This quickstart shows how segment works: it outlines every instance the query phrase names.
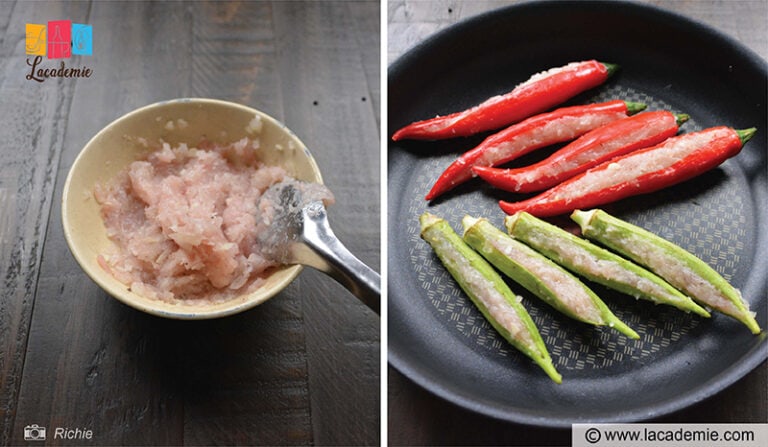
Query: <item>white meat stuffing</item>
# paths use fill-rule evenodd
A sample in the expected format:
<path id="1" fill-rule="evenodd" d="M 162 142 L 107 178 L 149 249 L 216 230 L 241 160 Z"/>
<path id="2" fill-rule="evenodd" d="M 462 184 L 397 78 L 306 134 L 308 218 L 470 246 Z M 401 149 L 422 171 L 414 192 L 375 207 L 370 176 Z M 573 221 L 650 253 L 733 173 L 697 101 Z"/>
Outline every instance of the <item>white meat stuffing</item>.
<path id="1" fill-rule="evenodd" d="M 259 198 L 269 186 L 288 177 L 283 167 L 263 166 L 258 160 L 258 140 L 246 138 L 225 146 L 202 142 L 196 149 L 183 144 L 173 147 L 166 143 L 143 159 L 132 163 L 110 183 L 96 186 L 94 195 L 100 205 L 108 237 L 116 244 L 118 250 L 98 256 L 99 265 L 140 295 L 171 302 L 186 301 L 219 302 L 257 289 L 275 263 L 261 256 L 255 238 L 265 225 L 256 216 Z"/>

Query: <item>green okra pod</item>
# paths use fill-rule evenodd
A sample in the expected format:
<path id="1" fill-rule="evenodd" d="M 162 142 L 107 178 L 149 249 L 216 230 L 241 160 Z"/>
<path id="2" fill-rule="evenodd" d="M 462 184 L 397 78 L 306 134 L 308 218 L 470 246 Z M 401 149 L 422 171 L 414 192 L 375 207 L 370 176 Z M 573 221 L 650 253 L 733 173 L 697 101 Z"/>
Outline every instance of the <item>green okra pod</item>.
<path id="1" fill-rule="evenodd" d="M 579 321 L 598 326 L 609 326 L 633 339 L 638 339 L 639 335 L 616 317 L 599 297 L 576 277 L 544 256 L 498 229 L 486 220 L 465 216 L 462 222 L 464 229 L 464 241 L 510 278 L 562 313 Z"/>
<path id="2" fill-rule="evenodd" d="M 440 260 L 459 285 L 489 322 L 509 343 L 535 361 L 555 383 L 561 383 L 562 378 L 555 368 L 541 336 L 532 319 L 521 303 L 521 298 L 515 295 L 496 271 L 479 255 L 469 247 L 444 219 L 427 212 L 420 216 L 421 237 L 430 244 Z"/>
<path id="3" fill-rule="evenodd" d="M 718 273 L 703 261 L 683 248 L 644 229 L 612 216 L 601 210 L 596 209 L 588 211 L 574 211 L 570 217 L 579 224 L 584 235 L 645 266 L 666 280 L 672 285 L 700 303 L 734 318 L 746 325 L 755 334 L 760 333 L 760 328 L 755 318 L 755 314 L 751 312 L 739 291 L 732 286 Z"/>
<path id="4" fill-rule="evenodd" d="M 655 303 L 671 305 L 687 312 L 693 312 L 704 317 L 710 317 L 709 313 L 662 278 L 646 269 L 616 254 L 525 212 L 519 212 L 511 216 L 507 216 L 504 222 L 509 234 L 518 239 L 565 268 L 592 281 L 629 295 L 651 301 Z"/>

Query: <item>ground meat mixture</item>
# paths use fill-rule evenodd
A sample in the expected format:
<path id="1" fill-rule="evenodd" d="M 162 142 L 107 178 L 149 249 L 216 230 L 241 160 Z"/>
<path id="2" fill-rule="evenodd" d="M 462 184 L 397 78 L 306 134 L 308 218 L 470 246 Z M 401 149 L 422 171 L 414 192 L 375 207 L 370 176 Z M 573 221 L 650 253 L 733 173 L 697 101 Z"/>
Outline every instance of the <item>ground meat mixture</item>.
<path id="1" fill-rule="evenodd" d="M 117 246 L 116 250 L 99 256 L 99 264 L 117 279 L 139 294 L 171 302 L 186 301 L 219 302 L 257 289 L 275 263 L 261 256 L 256 241 L 264 222 L 256 217 L 259 198 L 268 187 L 287 178 L 286 172 L 280 167 L 264 166 L 258 161 L 258 140 L 247 138 L 228 145 L 201 143 L 195 148 L 182 144 L 173 147 L 166 142 L 143 159 L 132 163 L 111 182 L 95 188 L 94 194 L 100 205 L 108 236 Z"/>

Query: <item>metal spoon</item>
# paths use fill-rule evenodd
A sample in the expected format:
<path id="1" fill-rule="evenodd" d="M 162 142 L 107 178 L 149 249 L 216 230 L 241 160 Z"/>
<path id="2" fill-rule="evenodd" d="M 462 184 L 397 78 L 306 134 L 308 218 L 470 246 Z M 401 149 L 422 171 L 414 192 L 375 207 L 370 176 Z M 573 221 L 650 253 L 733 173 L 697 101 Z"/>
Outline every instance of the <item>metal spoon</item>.
<path id="1" fill-rule="evenodd" d="M 379 315 L 380 311 L 380 275 L 354 256 L 337 238 L 330 227 L 324 203 L 312 194 L 305 194 L 299 189 L 297 181 L 283 181 L 273 185 L 261 196 L 260 201 L 268 200 L 276 206 L 271 207 L 275 211 L 266 230 L 259 234 L 258 238 L 264 256 L 284 264 L 300 264 L 312 267 L 332 277 Z"/>

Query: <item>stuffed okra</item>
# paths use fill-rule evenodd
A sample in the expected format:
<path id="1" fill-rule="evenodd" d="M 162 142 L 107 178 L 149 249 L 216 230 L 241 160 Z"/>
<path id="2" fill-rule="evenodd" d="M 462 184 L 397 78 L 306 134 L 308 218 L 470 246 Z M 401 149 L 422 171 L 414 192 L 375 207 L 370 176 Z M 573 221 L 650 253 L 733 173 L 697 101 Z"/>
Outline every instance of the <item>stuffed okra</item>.
<path id="1" fill-rule="evenodd" d="M 430 244 L 438 257 L 459 285 L 495 329 L 511 344 L 532 359 L 557 383 L 561 383 L 561 375 L 557 372 L 541 337 L 532 319 L 520 302 L 520 298 L 515 296 L 498 273 L 479 255 L 464 243 L 445 220 L 430 213 L 425 213 L 420 216 L 421 237 Z"/>
<path id="2" fill-rule="evenodd" d="M 693 312 L 704 317 L 711 316 L 708 312 L 657 275 L 618 255 L 572 234 L 567 231 L 524 212 L 519 212 L 505 219 L 505 225 L 509 234 L 569 270 L 592 281 L 635 297 L 651 301 L 655 303 L 671 305 L 687 312 Z"/>
<path id="3" fill-rule="evenodd" d="M 606 325 L 634 339 L 638 339 L 639 335 L 616 317 L 594 292 L 573 275 L 539 253 L 496 228 L 485 219 L 477 219 L 466 215 L 462 222 L 464 229 L 464 240 L 498 269 L 541 299 L 562 313 L 579 321 L 598 326 Z"/>
<path id="4" fill-rule="evenodd" d="M 579 224 L 584 235 L 618 252 L 647 267 L 698 302 L 734 318 L 746 325 L 755 335 L 761 332 L 754 313 L 750 311 L 739 291 L 732 286 L 718 273 L 703 261 L 681 247 L 646 230 L 612 216 L 602 210 L 578 211 L 572 213 L 571 218 Z"/>

